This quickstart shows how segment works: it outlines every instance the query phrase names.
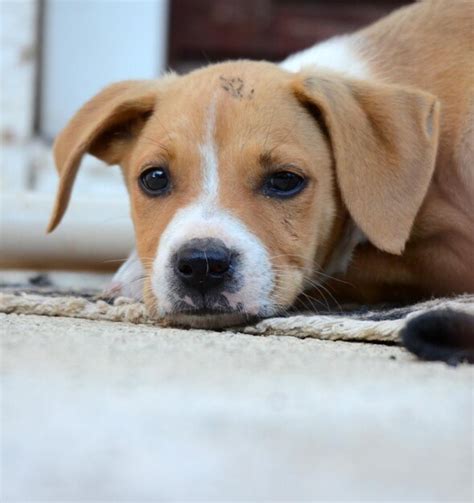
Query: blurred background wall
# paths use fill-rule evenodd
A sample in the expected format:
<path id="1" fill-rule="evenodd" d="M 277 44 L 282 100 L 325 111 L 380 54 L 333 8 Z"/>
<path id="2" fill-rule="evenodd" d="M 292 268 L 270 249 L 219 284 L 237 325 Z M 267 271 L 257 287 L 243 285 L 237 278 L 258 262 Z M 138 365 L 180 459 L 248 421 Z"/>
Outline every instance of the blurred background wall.
<path id="1" fill-rule="evenodd" d="M 118 168 L 107 168 L 91 157 L 86 158 L 77 181 L 69 211 L 59 229 L 47 237 L 44 232 L 53 202 L 57 179 L 51 155 L 51 145 L 55 136 L 79 106 L 109 83 L 126 78 L 155 78 L 168 68 L 183 72 L 202 65 L 230 58 L 248 58 L 278 61 L 290 54 L 334 35 L 350 32 L 373 21 L 400 6 L 411 2 L 406 0 L 0 0 L 1 58 L 1 85 L 0 266 L 39 268 L 116 268 L 119 260 L 126 257 L 133 245 L 133 231 L 130 219 L 127 196 Z"/>
<path id="2" fill-rule="evenodd" d="M 178 70 L 185 70 L 208 63 L 230 58 L 247 58 L 280 61 L 290 54 L 313 45 L 317 42 L 338 34 L 348 33 L 366 25 L 405 4 L 412 3 L 408 0 L 170 0 L 170 22 L 168 52 L 168 59 L 170 66 Z"/>

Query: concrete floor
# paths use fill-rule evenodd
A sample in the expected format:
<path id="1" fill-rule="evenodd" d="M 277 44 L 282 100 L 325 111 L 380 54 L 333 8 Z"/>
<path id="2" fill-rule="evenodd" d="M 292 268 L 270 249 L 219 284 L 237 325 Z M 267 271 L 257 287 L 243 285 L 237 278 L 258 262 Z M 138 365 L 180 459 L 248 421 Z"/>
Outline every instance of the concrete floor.
<path id="1" fill-rule="evenodd" d="M 290 337 L 255 337 L 241 334 L 174 330 L 99 321 L 0 314 L 2 337 L 2 501 L 25 500 L 216 500 L 472 501 L 473 494 L 473 367 L 418 362 L 401 348 L 380 345 L 295 339 Z"/>

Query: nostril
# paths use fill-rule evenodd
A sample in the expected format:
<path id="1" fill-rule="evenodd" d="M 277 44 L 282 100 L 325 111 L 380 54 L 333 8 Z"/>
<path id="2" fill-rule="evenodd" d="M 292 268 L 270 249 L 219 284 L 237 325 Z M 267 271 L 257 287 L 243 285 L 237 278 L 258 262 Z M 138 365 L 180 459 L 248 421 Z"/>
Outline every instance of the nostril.
<path id="1" fill-rule="evenodd" d="M 221 259 L 223 260 L 209 260 L 209 272 L 211 275 L 218 276 L 225 274 L 229 269 L 230 264 L 230 260 L 226 259 Z"/>
<path id="2" fill-rule="evenodd" d="M 193 269 L 191 265 L 187 263 L 182 263 L 178 265 L 178 271 L 184 276 L 190 277 L 193 273 Z"/>

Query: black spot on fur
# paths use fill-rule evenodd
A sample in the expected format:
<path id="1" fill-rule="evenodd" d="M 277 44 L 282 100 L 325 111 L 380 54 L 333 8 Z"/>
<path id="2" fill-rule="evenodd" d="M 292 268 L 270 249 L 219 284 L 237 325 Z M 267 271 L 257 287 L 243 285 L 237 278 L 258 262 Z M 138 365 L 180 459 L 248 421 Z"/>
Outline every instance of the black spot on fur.
<path id="1" fill-rule="evenodd" d="M 456 365 L 462 362 L 474 363 L 474 316 L 469 314 L 448 309 L 441 309 L 420 315 L 411 320 L 404 329 L 401 334 L 403 342 L 407 349 L 422 359 L 433 361 L 443 361 L 451 365 Z"/>
<path id="2" fill-rule="evenodd" d="M 253 87 L 248 93 L 245 89 L 245 83 L 242 78 L 238 77 L 227 77 L 221 75 L 219 78 L 221 83 L 220 85 L 223 90 L 227 92 L 232 96 L 240 100 L 245 98 L 249 100 L 253 99 L 255 91 Z"/>

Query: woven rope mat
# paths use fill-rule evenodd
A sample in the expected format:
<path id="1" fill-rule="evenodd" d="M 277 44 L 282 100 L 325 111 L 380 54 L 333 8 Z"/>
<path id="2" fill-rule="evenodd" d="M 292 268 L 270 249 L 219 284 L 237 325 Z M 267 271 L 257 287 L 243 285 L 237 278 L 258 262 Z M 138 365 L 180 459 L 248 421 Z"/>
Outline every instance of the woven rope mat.
<path id="1" fill-rule="evenodd" d="M 418 315 L 431 310 L 442 309 L 452 309 L 474 314 L 474 295 L 465 295 L 451 298 L 436 299 L 403 307 L 381 306 L 374 308 L 364 308 L 341 310 L 324 313 L 303 313 L 292 316 L 266 319 L 254 325 L 233 329 L 239 332 L 256 335 L 282 335 L 303 338 L 310 337 L 329 340 L 364 341 L 390 343 L 398 342 L 400 332 L 409 320 Z M 132 300 L 121 297 L 110 303 L 96 297 L 97 292 L 80 290 L 71 292 L 59 291 L 49 288 L 3 288 L 0 294 L 0 313 L 67 317 L 132 323 L 137 324 L 160 325 L 149 317 L 145 306 Z"/>

